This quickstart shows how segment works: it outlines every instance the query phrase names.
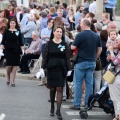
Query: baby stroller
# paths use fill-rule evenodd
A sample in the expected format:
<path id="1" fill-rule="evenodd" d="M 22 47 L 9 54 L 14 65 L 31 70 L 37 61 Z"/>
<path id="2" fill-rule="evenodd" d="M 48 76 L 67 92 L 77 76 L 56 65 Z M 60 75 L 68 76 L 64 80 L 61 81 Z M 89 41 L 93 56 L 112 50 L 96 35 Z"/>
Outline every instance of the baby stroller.
<path id="1" fill-rule="evenodd" d="M 93 105 L 94 107 L 95 102 L 98 102 L 99 106 L 99 108 L 102 108 L 107 114 L 110 113 L 113 117 L 114 113 L 114 109 L 113 102 L 110 100 L 108 99 L 110 98 L 109 91 L 108 87 L 105 87 L 107 88 L 103 91 L 102 92 L 101 94 L 96 93 L 95 95 L 91 94 L 93 95 L 90 95 L 88 102 L 88 109 L 84 110 L 82 110 L 79 112 L 81 119 L 87 119 L 88 115 L 87 111 L 91 109 L 92 109 Z"/>

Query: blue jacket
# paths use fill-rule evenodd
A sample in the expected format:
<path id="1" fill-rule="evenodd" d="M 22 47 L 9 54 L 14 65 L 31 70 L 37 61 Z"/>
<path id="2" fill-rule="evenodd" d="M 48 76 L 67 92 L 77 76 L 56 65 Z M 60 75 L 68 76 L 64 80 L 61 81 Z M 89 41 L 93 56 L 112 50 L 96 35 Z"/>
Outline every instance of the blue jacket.
<path id="1" fill-rule="evenodd" d="M 106 1 L 109 3 L 105 4 L 105 8 L 114 8 L 116 6 L 117 0 L 108 0 Z"/>

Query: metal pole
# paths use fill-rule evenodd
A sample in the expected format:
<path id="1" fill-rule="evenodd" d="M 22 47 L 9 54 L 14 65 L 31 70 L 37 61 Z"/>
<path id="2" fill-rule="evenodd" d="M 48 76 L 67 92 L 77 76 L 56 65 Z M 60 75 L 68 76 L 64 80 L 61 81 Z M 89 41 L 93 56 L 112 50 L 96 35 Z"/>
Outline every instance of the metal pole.
<path id="1" fill-rule="evenodd" d="M 23 0 L 21 0 L 21 4 L 23 4 Z"/>
<path id="2" fill-rule="evenodd" d="M 97 7 L 96 12 L 96 19 L 101 20 L 103 11 L 103 0 L 96 0 L 96 9 Z"/>

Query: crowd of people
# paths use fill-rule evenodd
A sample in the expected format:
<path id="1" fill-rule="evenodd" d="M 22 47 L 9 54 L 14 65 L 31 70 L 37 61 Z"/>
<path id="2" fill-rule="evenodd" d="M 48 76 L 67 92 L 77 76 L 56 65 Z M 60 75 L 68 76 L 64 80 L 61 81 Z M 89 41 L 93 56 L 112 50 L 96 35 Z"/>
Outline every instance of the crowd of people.
<path id="1" fill-rule="evenodd" d="M 43 6 L 39 6 L 32 4 L 27 8 L 22 6 L 23 7 L 16 7 L 11 6 L 7 9 L 3 10 L 0 10 L 0 48 L 3 50 L 4 56 L 2 56 L 0 60 L 1 64 L 4 59 L 6 60 L 5 67 L 6 65 L 7 79 L 6 84 L 15 87 L 15 80 L 16 72 L 23 74 L 30 74 L 30 67 L 29 63 L 34 64 L 34 59 L 39 59 L 40 55 L 42 57 L 42 61 L 40 71 L 40 75 L 42 78 L 47 77 L 47 86 L 50 90 L 50 100 L 51 104 L 50 115 L 54 117 L 55 108 L 54 103 L 57 98 L 57 107 L 56 114 L 59 120 L 62 120 L 62 116 L 60 110 L 62 102 L 63 96 L 66 98 L 69 98 L 69 87 L 67 81 L 67 77 L 71 76 L 74 70 L 73 80 L 74 86 L 74 100 L 73 105 L 70 106 L 70 109 L 76 110 L 80 110 L 81 102 L 84 101 L 84 106 L 86 110 L 88 107 L 88 100 L 90 95 L 99 91 L 102 86 L 103 86 L 104 82 L 102 71 L 104 68 L 111 71 L 115 73 L 120 70 L 120 50 L 119 52 L 120 44 L 120 36 L 116 25 L 113 21 L 113 8 L 115 7 L 117 0 L 104 0 L 105 11 L 103 13 L 100 20 L 95 19 L 96 5 L 96 0 L 93 0 L 93 3 L 89 4 L 87 0 L 84 0 L 83 5 L 78 6 L 75 13 L 73 6 L 68 6 L 65 2 L 61 5 L 59 1 L 56 2 L 55 5 L 49 4 L 44 3 Z M 120 80 L 119 82 L 120 77 L 118 73 L 115 79 L 114 83 L 108 85 L 111 98 L 113 102 L 115 111 L 115 116 L 114 120 L 120 120 Z M 77 55 L 76 59 L 72 65 L 71 57 L 74 57 L 73 52 Z M 85 100 L 82 99 L 82 94 L 85 90 Z M 20 70 L 16 71 L 18 67 Z M 12 77 L 9 76 L 12 75 Z"/>

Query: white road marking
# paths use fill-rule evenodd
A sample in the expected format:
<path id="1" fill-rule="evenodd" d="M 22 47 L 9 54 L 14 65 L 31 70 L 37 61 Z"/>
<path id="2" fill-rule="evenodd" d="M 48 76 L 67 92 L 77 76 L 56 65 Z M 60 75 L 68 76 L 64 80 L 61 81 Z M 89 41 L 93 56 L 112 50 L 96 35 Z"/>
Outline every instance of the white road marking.
<path id="1" fill-rule="evenodd" d="M 108 113 L 97 111 L 99 112 L 93 111 L 95 112 L 91 111 L 86 112 L 89 114 L 87 115 L 109 115 L 111 114 L 106 114 Z M 79 115 L 79 111 L 66 111 L 67 115 Z"/>

